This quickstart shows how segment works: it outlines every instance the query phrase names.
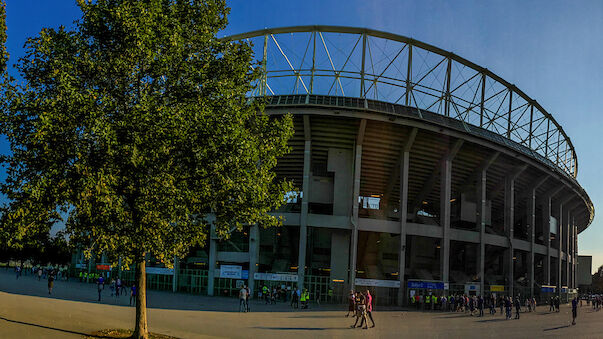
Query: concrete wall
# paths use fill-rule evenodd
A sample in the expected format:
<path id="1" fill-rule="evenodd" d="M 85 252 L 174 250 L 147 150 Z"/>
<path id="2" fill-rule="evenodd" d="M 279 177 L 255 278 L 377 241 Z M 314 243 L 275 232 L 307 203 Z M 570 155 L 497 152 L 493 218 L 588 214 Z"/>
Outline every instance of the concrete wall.
<path id="1" fill-rule="evenodd" d="M 592 285 L 592 256 L 578 256 L 577 279 L 577 286 L 584 285 Z"/>

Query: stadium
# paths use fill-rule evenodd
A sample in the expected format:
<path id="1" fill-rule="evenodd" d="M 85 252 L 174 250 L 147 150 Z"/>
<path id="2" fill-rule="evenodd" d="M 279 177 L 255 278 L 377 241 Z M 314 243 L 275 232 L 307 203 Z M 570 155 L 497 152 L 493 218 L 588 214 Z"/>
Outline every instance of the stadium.
<path id="1" fill-rule="evenodd" d="M 591 224 L 595 209 L 588 195 L 577 181 L 578 159 L 570 139 L 548 111 L 537 101 L 486 68 L 437 47 L 399 35 L 362 28 L 323 26 L 303 26 L 260 30 L 231 36 L 225 39 L 250 41 L 264 75 L 250 96 L 267 97 L 266 114 L 276 117 L 292 113 L 296 133 L 290 141 L 291 152 L 278 161 L 276 176 L 292 180 L 297 190 L 287 195 L 287 204 L 274 213 L 283 217 L 283 227 L 272 229 L 252 226 L 226 240 L 212 236 L 209 245 L 178 261 L 174 276 L 163 282 L 175 289 L 215 295 L 231 295 L 244 283 L 257 293 L 264 285 L 288 288 L 303 287 L 326 301 L 341 301 L 350 289 L 373 289 L 377 304 L 404 304 L 415 294 L 488 294 L 533 296 L 541 299 L 554 294 L 566 298 L 576 292 L 577 235 Z"/>

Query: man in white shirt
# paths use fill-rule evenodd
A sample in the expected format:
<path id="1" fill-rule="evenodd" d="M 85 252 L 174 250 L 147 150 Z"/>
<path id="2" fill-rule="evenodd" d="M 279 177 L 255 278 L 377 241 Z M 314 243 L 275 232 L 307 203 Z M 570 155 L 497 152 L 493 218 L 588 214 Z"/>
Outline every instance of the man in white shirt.
<path id="1" fill-rule="evenodd" d="M 239 308 L 239 312 L 247 312 L 247 291 L 246 286 L 244 286 L 240 289 L 239 294 L 239 301 L 240 299 Z"/>

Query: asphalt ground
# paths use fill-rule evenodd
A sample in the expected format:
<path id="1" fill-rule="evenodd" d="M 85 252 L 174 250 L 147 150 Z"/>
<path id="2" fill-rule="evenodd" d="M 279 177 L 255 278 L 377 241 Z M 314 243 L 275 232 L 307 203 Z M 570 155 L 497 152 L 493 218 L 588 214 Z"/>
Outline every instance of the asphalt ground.
<path id="1" fill-rule="evenodd" d="M 287 304 L 265 305 L 260 301 L 252 301 L 250 313 L 238 313 L 238 300 L 232 298 L 208 297 L 178 293 L 148 291 L 148 322 L 150 331 L 183 338 L 207 338 L 211 337 L 242 338 L 350 338 L 361 337 L 384 338 L 537 338 L 545 337 L 603 338 L 603 311 L 598 312 L 585 305 L 578 310 L 577 325 L 571 326 L 571 308 L 567 305 L 562 305 L 560 313 L 550 313 L 547 306 L 539 306 L 536 312 L 522 313 L 519 320 L 507 320 L 499 313 L 481 318 L 462 313 L 434 312 L 421 312 L 375 307 L 373 314 L 377 327 L 366 329 L 350 329 L 353 319 L 344 317 L 346 305 L 311 305 L 310 310 L 293 310 Z M 85 335 L 101 329 L 114 328 L 132 328 L 134 324 L 135 308 L 128 305 L 129 301 L 126 296 L 110 297 L 108 287 L 103 293 L 101 302 L 97 301 L 96 285 L 72 281 L 68 282 L 56 281 L 52 295 L 48 294 L 46 281 L 39 281 L 31 276 L 23 276 L 17 280 L 12 272 L 0 268 L 0 338 L 81 338 Z"/>

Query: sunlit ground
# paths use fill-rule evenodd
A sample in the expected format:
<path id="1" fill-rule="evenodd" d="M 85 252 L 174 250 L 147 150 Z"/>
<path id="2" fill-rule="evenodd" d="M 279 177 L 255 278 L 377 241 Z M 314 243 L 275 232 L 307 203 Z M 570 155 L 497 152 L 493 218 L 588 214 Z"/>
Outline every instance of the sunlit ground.
<path id="1" fill-rule="evenodd" d="M 194 295 L 149 291 L 148 300 L 149 327 L 152 332 L 183 338 L 225 337 L 234 338 L 334 337 L 339 338 L 365 336 L 387 338 L 484 338 L 537 338 L 544 337 L 603 338 L 603 311 L 595 312 L 585 304 L 579 311 L 577 325 L 571 326 L 571 309 L 565 304 L 559 313 L 548 313 L 548 306 L 538 307 L 537 312 L 521 314 L 520 320 L 507 320 L 499 313 L 478 318 L 459 313 L 425 313 L 394 310 L 380 310 L 378 306 L 374 312 L 376 327 L 367 329 L 350 329 L 353 319 L 344 317 L 346 306 L 320 306 L 312 305 L 310 310 L 291 310 L 286 304 L 264 305 L 258 301 L 253 301 L 251 313 L 237 313 L 238 303 L 236 299 L 203 297 Z M 85 335 L 102 329 L 133 328 L 135 308 L 129 306 L 125 295 L 118 299 L 110 297 L 108 287 L 104 292 L 101 303 L 97 302 L 96 285 L 73 282 L 56 281 L 53 295 L 48 296 L 47 283 L 26 275 L 17 281 L 13 272 L 0 269 L 0 338 L 81 338 Z"/>

